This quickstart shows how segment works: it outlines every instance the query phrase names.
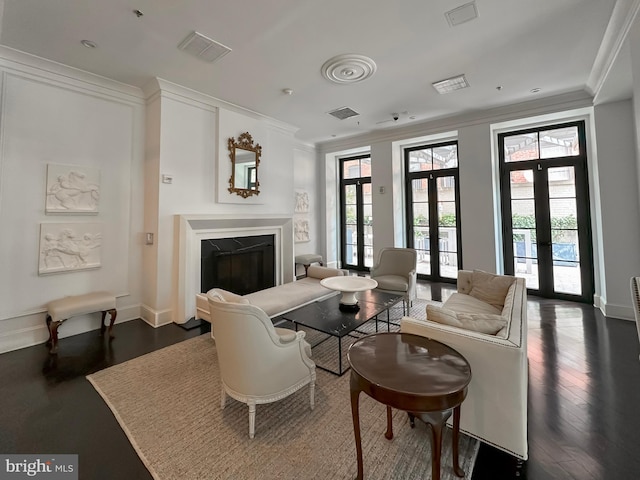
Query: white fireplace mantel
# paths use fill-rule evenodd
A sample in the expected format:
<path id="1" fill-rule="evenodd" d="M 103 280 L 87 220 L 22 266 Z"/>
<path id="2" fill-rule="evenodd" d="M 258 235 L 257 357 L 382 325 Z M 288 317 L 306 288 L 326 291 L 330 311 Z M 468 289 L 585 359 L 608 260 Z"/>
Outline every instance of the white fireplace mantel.
<path id="1" fill-rule="evenodd" d="M 195 295 L 200 292 L 201 272 L 201 240 L 246 236 L 274 235 L 276 285 L 294 281 L 293 218 L 281 215 L 242 216 L 234 215 L 175 215 L 175 256 L 178 261 L 178 270 L 174 280 L 173 321 L 180 324 L 185 323 L 195 315 Z"/>

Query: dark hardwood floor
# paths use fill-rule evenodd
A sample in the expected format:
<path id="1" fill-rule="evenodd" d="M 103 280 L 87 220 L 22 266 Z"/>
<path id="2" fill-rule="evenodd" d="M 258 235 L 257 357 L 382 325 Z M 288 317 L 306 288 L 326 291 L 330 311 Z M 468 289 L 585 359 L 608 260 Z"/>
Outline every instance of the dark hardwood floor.
<path id="1" fill-rule="evenodd" d="M 529 460 L 522 465 L 512 457 L 485 445 L 481 447 L 472 479 L 591 479 L 634 480 L 640 477 L 640 416 L 636 410 L 640 402 L 640 349 L 635 323 L 622 320 L 606 319 L 592 306 L 529 297 L 528 313 L 529 399 Z M 0 453 L 79 453 L 80 479 L 147 479 L 151 478 L 109 409 L 85 378 L 87 374 L 204 333 L 205 329 L 186 331 L 174 324 L 155 329 L 138 320 L 117 325 L 113 330 L 117 337 L 110 343 L 103 341 L 98 330 L 60 340 L 58 357 L 49 356 L 46 346 L 40 345 L 0 355 Z M 418 291 L 421 298 L 443 300 L 455 290 L 455 285 L 421 283 Z"/>

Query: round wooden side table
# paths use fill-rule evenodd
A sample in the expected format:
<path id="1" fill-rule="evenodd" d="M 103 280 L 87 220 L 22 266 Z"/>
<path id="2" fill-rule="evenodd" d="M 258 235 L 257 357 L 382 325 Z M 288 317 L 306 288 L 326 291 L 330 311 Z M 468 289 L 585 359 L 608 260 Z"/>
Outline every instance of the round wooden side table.
<path id="1" fill-rule="evenodd" d="M 363 480 L 363 465 L 359 413 L 359 394 L 363 392 L 387 406 L 387 430 L 384 436 L 390 440 L 393 436 L 391 408 L 407 411 L 413 428 L 415 416 L 431 426 L 432 436 L 432 480 L 439 480 L 442 436 L 447 419 L 453 414 L 453 446 L 452 451 L 454 472 L 461 478 L 465 472 L 459 467 L 458 450 L 460 415 L 460 406 L 466 396 L 468 385 L 471 379 L 471 368 L 466 359 L 454 349 L 437 341 L 413 334 L 399 333 L 378 333 L 361 338 L 352 344 L 348 353 L 348 360 L 351 366 L 350 388 L 352 413 L 357 454 L 358 471 L 357 480 Z"/>

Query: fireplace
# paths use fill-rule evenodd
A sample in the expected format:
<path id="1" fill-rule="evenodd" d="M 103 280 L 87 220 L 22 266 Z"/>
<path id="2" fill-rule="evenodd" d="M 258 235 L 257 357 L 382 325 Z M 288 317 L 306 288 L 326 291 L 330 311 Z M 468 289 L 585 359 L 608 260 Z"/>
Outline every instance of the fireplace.
<path id="1" fill-rule="evenodd" d="M 275 286 L 275 274 L 274 235 L 259 235 L 228 238 L 201 240 L 201 284 L 200 291 L 204 293 L 213 288 L 220 288 L 240 295 L 244 295 Z"/>
<path id="2" fill-rule="evenodd" d="M 295 270 L 293 250 L 293 220 L 291 216 L 275 215 L 251 215 L 215 214 L 196 214 L 194 215 L 175 215 L 176 236 L 174 244 L 177 272 L 174 276 L 173 289 L 173 297 L 171 317 L 175 323 L 183 324 L 195 315 L 195 295 L 203 290 L 201 272 L 202 256 L 201 252 L 203 240 L 262 236 L 267 235 L 273 238 L 274 251 L 273 255 L 274 285 L 290 282 L 294 280 Z"/>

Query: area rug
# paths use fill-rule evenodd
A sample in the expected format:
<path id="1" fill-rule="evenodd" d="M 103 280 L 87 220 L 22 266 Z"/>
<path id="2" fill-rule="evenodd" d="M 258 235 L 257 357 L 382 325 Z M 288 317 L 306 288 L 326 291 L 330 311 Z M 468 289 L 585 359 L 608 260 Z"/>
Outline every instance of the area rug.
<path id="1" fill-rule="evenodd" d="M 307 387 L 280 402 L 257 406 L 255 439 L 248 438 L 248 408 L 228 397 L 226 408 L 221 411 L 219 379 L 214 339 L 207 335 L 203 335 L 103 370 L 87 377 L 110 408 L 153 478 L 164 480 L 183 479 L 353 479 L 357 472 L 356 457 L 349 397 L 349 373 L 341 377 L 317 370 L 316 408 L 310 411 Z M 386 426 L 385 407 L 362 393 L 360 405 L 364 469 L 366 479 L 431 479 L 430 431 L 421 421 L 411 430 L 405 412 L 394 411 L 394 438 L 390 441 L 383 436 Z M 460 464 L 470 479 L 479 445 L 476 440 L 460 435 Z M 448 428 L 443 440 L 442 463 L 442 480 L 457 479 L 451 467 L 451 433 Z"/>

